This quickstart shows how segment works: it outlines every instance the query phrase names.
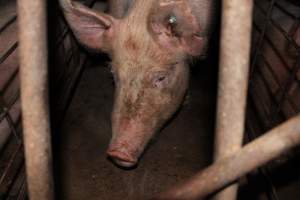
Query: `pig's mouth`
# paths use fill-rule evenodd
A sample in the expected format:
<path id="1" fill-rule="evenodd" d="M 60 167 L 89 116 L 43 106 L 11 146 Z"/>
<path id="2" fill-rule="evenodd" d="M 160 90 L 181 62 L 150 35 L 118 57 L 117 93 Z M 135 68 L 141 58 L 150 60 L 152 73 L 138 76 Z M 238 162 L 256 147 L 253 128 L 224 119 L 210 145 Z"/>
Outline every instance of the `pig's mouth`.
<path id="1" fill-rule="evenodd" d="M 116 140 L 112 139 L 112 140 L 107 151 L 107 154 L 112 161 L 119 166 L 126 168 L 130 168 L 135 166 L 137 164 L 139 156 L 143 149 L 143 145 L 139 143 L 134 144 L 133 142 L 129 142 L 128 140 L 123 140 L 119 138 L 119 139 Z"/>
<path id="2" fill-rule="evenodd" d="M 114 163 L 118 165 L 123 167 L 128 168 L 134 167 L 137 163 L 137 158 L 135 158 L 127 153 L 116 149 L 109 149 L 107 152 L 108 155 Z"/>

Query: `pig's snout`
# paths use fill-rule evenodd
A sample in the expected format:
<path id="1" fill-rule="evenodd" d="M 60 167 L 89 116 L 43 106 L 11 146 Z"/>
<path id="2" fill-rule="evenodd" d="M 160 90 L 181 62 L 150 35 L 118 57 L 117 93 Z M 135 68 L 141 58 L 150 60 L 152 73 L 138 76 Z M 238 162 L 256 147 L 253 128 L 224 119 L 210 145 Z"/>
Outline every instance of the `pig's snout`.
<path id="1" fill-rule="evenodd" d="M 129 146 L 129 144 L 128 142 L 118 143 L 111 142 L 111 143 L 107 151 L 107 155 L 111 158 L 114 163 L 120 166 L 128 168 L 132 167 L 136 165 L 138 161 L 138 158 L 140 150 L 137 148 L 136 150 L 135 147 Z"/>

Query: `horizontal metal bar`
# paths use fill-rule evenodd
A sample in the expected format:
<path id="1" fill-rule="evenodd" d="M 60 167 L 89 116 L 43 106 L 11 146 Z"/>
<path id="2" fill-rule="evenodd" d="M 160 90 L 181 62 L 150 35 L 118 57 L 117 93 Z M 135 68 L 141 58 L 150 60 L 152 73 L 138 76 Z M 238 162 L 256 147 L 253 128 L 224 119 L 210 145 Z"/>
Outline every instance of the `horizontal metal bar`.
<path id="1" fill-rule="evenodd" d="M 279 198 L 277 192 L 277 191 L 270 176 L 270 173 L 268 169 L 268 166 L 262 166 L 264 167 L 260 167 L 258 170 L 259 175 L 264 178 L 265 183 L 267 186 L 268 187 L 266 192 L 267 194 L 267 198 L 271 200 L 279 200 Z M 258 138 L 259 135 L 258 135 L 254 133 L 260 132 L 260 130 L 252 129 L 254 128 L 250 126 L 248 122 L 246 126 L 249 127 L 246 129 L 250 130 L 246 132 L 248 136 L 248 141 L 247 143 L 254 140 L 254 139 Z"/>
<path id="2" fill-rule="evenodd" d="M 214 192 L 226 186 L 242 176 L 272 160 L 296 146 L 300 144 L 300 114 L 295 117 L 280 125 L 265 134 L 247 145 L 233 155 L 217 162 L 195 175 L 187 181 L 181 184 L 176 186 L 152 199 L 155 200 L 161 199 L 162 200 L 172 199 L 173 200 L 178 199 L 182 200 L 187 199 L 191 200 L 196 199 L 201 199 Z"/>

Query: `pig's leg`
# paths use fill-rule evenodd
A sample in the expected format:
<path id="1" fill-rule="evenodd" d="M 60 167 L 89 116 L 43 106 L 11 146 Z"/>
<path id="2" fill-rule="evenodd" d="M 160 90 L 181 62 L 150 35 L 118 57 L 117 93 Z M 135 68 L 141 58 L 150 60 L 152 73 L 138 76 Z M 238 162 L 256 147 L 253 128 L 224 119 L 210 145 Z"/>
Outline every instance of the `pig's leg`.
<path id="1" fill-rule="evenodd" d="M 122 18 L 126 13 L 131 4 L 134 0 L 109 0 L 109 10 L 112 15 L 117 18 Z"/>

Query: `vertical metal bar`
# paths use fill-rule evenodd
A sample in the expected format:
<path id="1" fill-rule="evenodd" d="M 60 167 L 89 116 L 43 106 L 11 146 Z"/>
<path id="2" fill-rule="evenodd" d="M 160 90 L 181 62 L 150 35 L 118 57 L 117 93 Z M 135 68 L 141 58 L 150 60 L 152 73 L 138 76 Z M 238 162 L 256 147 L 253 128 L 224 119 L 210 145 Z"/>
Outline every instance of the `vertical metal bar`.
<path id="1" fill-rule="evenodd" d="M 22 108 L 23 124 L 26 168 L 29 196 L 31 200 L 54 200 L 54 193 L 52 171 L 52 155 L 50 133 L 48 99 L 48 87 L 47 48 L 46 13 L 46 0 L 19 0 L 18 5 L 20 50 L 21 94 Z"/>
<path id="2" fill-rule="evenodd" d="M 276 158 L 277 157 L 300 144 L 300 114 L 295 117 L 280 125 L 270 131 L 239 150 L 233 155 L 231 155 L 224 159 L 216 162 L 212 165 L 201 172 L 198 173 L 185 182 L 172 188 L 166 192 L 165 192 L 152 199 L 169 200 L 176 200 L 174 199 L 187 200 L 202 199 L 208 195 L 230 184 L 240 177 Z M 222 200 L 229 200 L 226 197 Z"/>
<path id="3" fill-rule="evenodd" d="M 250 54 L 251 33 L 252 23 L 252 17 L 253 1 L 251 0 L 244 1 L 236 0 L 223 0 L 222 7 L 221 41 L 219 79 L 218 88 L 218 98 L 216 127 L 215 148 L 214 157 L 215 161 L 221 160 L 237 152 L 241 147 L 243 139 L 245 119 L 245 112 L 248 81 L 248 77 Z M 216 200 L 234 200 L 237 194 L 238 184 L 234 184 L 217 194 L 214 198 Z"/>

